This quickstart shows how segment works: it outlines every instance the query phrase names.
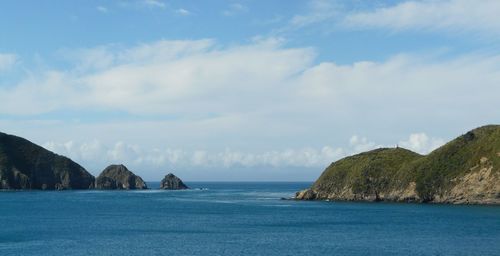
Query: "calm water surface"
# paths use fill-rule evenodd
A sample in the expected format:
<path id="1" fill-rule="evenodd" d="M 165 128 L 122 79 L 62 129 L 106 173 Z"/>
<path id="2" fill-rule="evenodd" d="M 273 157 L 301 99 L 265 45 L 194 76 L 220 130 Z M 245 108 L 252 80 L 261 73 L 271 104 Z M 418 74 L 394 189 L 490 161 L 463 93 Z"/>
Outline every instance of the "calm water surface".
<path id="1" fill-rule="evenodd" d="M 290 197 L 298 190 L 309 186 L 309 183 L 193 183 L 186 184 L 206 190 L 172 191 L 149 190 L 145 191 L 73 191 L 51 192 L 0 192 L 0 255 L 500 255 L 500 207 L 369 203 L 303 202 L 281 201 L 280 197 Z M 159 187 L 158 183 L 147 183 L 152 187 Z"/>

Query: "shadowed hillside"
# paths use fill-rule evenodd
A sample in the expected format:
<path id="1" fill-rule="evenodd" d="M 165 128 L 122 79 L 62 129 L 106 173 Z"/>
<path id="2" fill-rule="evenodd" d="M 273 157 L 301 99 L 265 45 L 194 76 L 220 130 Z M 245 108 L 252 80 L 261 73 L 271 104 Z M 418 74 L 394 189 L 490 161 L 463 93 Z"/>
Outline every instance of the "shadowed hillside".
<path id="1" fill-rule="evenodd" d="M 86 189 L 93 188 L 94 181 L 94 177 L 81 166 L 68 158 L 53 153 L 25 139 L 16 136 L 0 133 L 0 189 L 45 189 L 49 190 L 76 189 Z"/>

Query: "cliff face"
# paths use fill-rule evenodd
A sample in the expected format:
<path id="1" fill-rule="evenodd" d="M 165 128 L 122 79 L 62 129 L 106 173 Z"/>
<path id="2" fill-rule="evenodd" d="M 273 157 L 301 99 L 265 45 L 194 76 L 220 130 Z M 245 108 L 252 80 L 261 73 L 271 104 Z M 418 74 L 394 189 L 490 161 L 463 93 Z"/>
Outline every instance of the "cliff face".
<path id="1" fill-rule="evenodd" d="M 41 189 L 52 190 L 75 189 L 86 189 L 93 188 L 94 181 L 94 177 L 82 167 L 68 158 L 53 153 L 25 139 L 16 136 L 0 133 L 0 189 Z"/>
<path id="2" fill-rule="evenodd" d="M 342 159 L 331 164 L 323 173 L 310 189 L 297 192 L 296 199 L 303 200 L 333 200 L 406 201 L 464 204 L 500 204 L 500 125 L 491 125 L 475 129 L 437 149 L 426 156 L 422 156 L 407 150 L 399 148 L 393 149 L 378 149 Z"/>
<path id="3" fill-rule="evenodd" d="M 96 179 L 95 185 L 96 189 L 111 189 L 109 190 L 118 189 L 147 189 L 147 185 L 141 178 L 130 171 L 123 165 L 110 165 L 102 171 L 102 172 Z"/>
<path id="4" fill-rule="evenodd" d="M 171 190 L 179 190 L 188 189 L 188 187 L 183 183 L 181 179 L 171 173 L 169 173 L 163 178 L 160 184 L 160 189 Z"/>

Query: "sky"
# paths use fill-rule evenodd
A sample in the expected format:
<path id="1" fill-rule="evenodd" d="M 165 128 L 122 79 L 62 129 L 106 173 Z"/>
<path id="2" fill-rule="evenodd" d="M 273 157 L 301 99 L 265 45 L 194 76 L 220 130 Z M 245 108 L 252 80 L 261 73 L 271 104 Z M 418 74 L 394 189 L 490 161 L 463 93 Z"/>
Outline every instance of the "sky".
<path id="1" fill-rule="evenodd" d="M 187 181 L 313 181 L 332 161 L 373 148 L 401 146 L 425 155 L 450 140 L 476 127 L 500 122 L 500 0 L 389 1 L 249 1 L 177 1 L 155 0 L 105 1 L 94 0 L 64 1 L 0 0 L 0 131 L 23 137 L 59 154 L 68 156 L 97 176 L 107 165 L 121 163 L 148 181 L 159 180 L 170 171 Z"/>

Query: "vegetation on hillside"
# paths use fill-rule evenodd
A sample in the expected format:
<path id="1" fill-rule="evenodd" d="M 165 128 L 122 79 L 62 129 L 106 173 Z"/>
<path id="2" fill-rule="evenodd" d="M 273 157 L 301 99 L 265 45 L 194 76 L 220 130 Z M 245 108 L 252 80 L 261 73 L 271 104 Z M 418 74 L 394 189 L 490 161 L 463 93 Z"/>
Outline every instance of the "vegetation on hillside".
<path id="1" fill-rule="evenodd" d="M 346 187 L 352 188 L 353 193 L 363 195 L 374 195 L 378 198 L 379 193 L 387 191 L 401 186 L 401 178 L 399 172 L 404 166 L 422 157 L 421 155 L 403 148 L 380 148 L 345 158 L 331 164 L 323 173 L 313 186 L 313 190 L 338 193 Z"/>
<path id="2" fill-rule="evenodd" d="M 452 185 L 455 178 L 464 175 L 468 172 L 481 165 L 481 159 L 483 159 L 483 165 L 490 165 L 494 166 L 494 171 L 500 171 L 500 161 L 500 125 L 488 125 L 472 130 L 439 148 L 435 150 L 425 157 L 414 162 L 403 171 L 415 175 L 416 187 L 418 195 L 425 201 L 431 201 L 434 195 L 439 194 L 446 190 Z"/>
<path id="3" fill-rule="evenodd" d="M 331 164 L 313 185 L 312 189 L 326 194 L 339 193 L 347 188 L 351 189 L 353 193 L 362 196 L 371 195 L 378 199 L 380 193 L 404 189 L 413 181 L 416 185 L 416 192 L 422 201 L 432 201 L 435 195 L 439 195 L 448 189 L 453 185 L 456 178 L 462 176 L 478 167 L 485 166 L 493 166 L 494 173 L 500 171 L 500 125 L 488 125 L 473 130 L 465 134 L 424 156 L 402 148 L 382 148 L 347 157 Z"/>

